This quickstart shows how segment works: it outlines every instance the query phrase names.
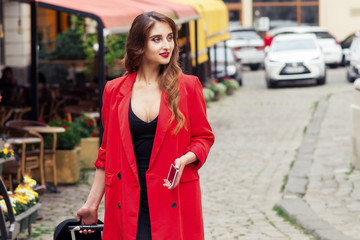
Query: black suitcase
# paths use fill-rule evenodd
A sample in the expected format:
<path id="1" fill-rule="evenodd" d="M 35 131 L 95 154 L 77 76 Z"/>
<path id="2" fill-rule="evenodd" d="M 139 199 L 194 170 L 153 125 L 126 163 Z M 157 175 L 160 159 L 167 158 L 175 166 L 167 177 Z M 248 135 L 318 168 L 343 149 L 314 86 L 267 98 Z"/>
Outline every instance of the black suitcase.
<path id="1" fill-rule="evenodd" d="M 56 228 L 54 232 L 54 240 L 101 240 L 102 236 L 101 232 L 103 229 L 103 224 L 104 223 L 99 220 L 98 219 L 98 224 L 94 225 L 81 225 L 81 222 L 76 220 L 77 219 L 67 219 L 60 223 Z M 86 229 L 95 230 L 95 232 L 91 234 L 80 234 L 79 232 L 80 230 L 84 230 Z"/>

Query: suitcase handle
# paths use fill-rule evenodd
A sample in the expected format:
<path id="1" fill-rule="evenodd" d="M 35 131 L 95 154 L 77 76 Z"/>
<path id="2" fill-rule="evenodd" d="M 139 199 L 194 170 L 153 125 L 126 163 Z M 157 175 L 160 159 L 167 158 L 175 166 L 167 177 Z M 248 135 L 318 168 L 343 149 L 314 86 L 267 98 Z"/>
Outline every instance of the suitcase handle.
<path id="1" fill-rule="evenodd" d="M 72 231 L 89 230 L 96 230 L 94 231 L 98 230 L 102 231 L 104 226 L 104 224 L 97 224 L 95 225 L 81 225 L 73 226 L 69 226 L 69 230 Z"/>

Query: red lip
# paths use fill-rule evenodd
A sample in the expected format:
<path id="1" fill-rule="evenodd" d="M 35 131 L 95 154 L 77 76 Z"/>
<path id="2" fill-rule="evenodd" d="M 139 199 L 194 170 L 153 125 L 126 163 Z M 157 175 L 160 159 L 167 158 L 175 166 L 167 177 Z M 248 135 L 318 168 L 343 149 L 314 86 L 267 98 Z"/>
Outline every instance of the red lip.
<path id="1" fill-rule="evenodd" d="M 161 53 L 160 55 L 165 58 L 168 58 L 169 57 L 169 53 Z"/>

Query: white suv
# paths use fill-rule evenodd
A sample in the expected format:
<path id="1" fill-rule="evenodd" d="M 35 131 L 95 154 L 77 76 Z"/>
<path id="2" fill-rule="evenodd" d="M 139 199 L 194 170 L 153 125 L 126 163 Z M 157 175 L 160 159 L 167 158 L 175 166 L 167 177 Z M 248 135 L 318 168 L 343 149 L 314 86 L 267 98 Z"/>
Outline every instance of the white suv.
<path id="1" fill-rule="evenodd" d="M 264 42 L 258 33 L 254 29 L 250 28 L 244 28 L 240 26 L 230 26 L 229 29 L 231 37 L 230 39 L 226 41 L 227 47 L 232 48 L 238 61 L 241 60 L 242 65 L 247 65 L 253 70 L 257 70 L 263 63 L 265 55 L 264 54 Z"/>
<path id="2" fill-rule="evenodd" d="M 308 26 L 299 26 L 295 27 L 276 28 L 270 31 L 270 34 L 274 37 L 281 34 L 296 33 L 311 33 L 315 34 L 321 47 L 325 57 L 325 61 L 327 65 L 334 68 L 341 64 L 343 55 L 342 48 L 338 41 L 324 28 L 320 27 Z"/>

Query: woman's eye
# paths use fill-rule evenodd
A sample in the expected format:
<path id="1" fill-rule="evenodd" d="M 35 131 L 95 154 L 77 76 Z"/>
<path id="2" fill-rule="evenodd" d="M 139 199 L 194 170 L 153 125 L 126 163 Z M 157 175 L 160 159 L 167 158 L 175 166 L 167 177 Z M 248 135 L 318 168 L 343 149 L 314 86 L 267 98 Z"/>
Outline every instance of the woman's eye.
<path id="1" fill-rule="evenodd" d="M 173 36 L 168 36 L 168 41 L 169 41 L 173 40 Z"/>
<path id="2" fill-rule="evenodd" d="M 152 40 L 155 42 L 159 42 L 160 40 L 160 38 L 153 38 Z"/>

